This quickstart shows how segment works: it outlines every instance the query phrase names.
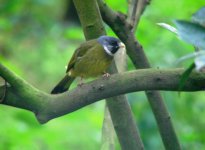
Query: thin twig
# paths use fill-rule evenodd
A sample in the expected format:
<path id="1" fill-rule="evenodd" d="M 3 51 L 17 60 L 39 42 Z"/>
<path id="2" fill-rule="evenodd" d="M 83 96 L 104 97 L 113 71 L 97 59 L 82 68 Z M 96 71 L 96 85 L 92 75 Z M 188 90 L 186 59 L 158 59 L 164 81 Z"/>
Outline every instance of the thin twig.
<path id="1" fill-rule="evenodd" d="M 132 24 L 133 28 L 136 21 L 136 16 L 138 5 L 138 4 L 140 0 L 132 0 L 132 12 L 130 17 L 130 21 L 129 19 L 131 26 Z"/>
<path id="2" fill-rule="evenodd" d="M 135 6 L 136 8 L 134 9 L 137 9 L 137 6 L 138 0 L 128 0 L 127 2 L 128 6 L 127 13 L 127 21 L 130 22 L 131 21 L 132 15 L 134 12 L 133 11 Z M 135 10 L 135 12 L 136 12 L 136 11 Z"/>
<path id="3" fill-rule="evenodd" d="M 132 30 L 134 33 L 137 27 L 141 16 L 145 9 L 145 7 L 151 2 L 148 0 L 133 0 L 133 7 L 131 16 L 129 20 L 128 21 L 132 27 Z"/>

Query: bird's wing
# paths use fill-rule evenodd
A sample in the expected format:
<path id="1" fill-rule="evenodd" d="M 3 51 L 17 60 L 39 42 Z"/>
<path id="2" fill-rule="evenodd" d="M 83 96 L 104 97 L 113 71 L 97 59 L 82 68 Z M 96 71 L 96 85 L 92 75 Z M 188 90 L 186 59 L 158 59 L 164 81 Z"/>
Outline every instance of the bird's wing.
<path id="1" fill-rule="evenodd" d="M 84 43 L 80 45 L 80 47 L 76 49 L 72 57 L 71 58 L 71 59 L 68 64 L 67 68 L 66 73 L 70 71 L 70 68 L 71 70 L 74 66 L 76 62 L 76 60 L 77 60 L 85 55 L 85 53 L 95 45 L 97 41 L 96 39 L 92 40 L 91 40 Z"/>

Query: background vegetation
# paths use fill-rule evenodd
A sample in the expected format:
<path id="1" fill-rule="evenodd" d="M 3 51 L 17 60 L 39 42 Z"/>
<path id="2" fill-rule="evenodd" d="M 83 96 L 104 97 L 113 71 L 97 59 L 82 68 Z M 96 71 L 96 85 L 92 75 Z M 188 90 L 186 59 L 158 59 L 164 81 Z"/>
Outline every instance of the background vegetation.
<path id="1" fill-rule="evenodd" d="M 39 89 L 49 92 L 52 88 L 65 73 L 65 67 L 73 52 L 78 45 L 84 41 L 82 30 L 78 22 L 73 22 L 72 15 L 68 15 L 69 2 L 65 0 L 8 0 L 0 0 L 0 62 L 6 65 Z M 53 120 L 44 125 L 38 124 L 33 114 L 27 111 L 0 105 L 0 120 L 2 120 L 0 126 L 0 150 L 54 150 L 58 149 L 63 150 L 72 149 L 93 150 L 100 149 L 101 139 L 101 130 L 103 118 L 104 102 L 102 101 L 68 115 Z M 140 22 L 136 36 L 143 46 L 148 57 L 153 67 L 166 68 L 180 67 L 175 65 L 175 61 L 181 56 L 194 51 L 193 47 L 177 39 L 175 35 L 156 25 L 159 22 L 165 22 L 171 25 L 174 19 L 185 19 L 189 20 L 192 14 L 205 4 L 204 0 L 193 1 L 191 0 L 178 0 L 167 1 L 153 0 L 146 10 Z M 175 92 L 162 92 L 164 98 L 171 114 L 176 132 L 182 145 L 183 149 L 205 149 L 205 127 L 204 129 L 205 119 L 199 116 L 204 116 L 205 112 L 204 92 L 190 93 L 182 93 L 179 95 Z M 136 118 L 145 147 L 145 149 L 150 149 L 154 150 L 163 149 L 163 147 L 153 115 L 143 92 L 127 95 Z M 107 3 L 116 10 L 126 12 L 126 0 L 107 0 Z M 107 31 L 109 35 L 114 35 L 110 29 L 106 27 Z M 128 69 L 131 70 L 135 68 L 129 63 Z M 188 66 L 191 62 L 186 62 L 183 66 Z M 73 83 L 73 87 L 77 86 Z"/>

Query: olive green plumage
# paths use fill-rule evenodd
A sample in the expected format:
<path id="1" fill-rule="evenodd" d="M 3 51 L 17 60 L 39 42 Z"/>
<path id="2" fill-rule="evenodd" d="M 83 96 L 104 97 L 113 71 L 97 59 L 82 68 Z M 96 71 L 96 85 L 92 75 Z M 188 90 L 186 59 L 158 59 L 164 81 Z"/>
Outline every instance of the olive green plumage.
<path id="1" fill-rule="evenodd" d="M 81 78 L 95 77 L 104 73 L 105 73 L 113 58 L 113 57 L 108 55 L 103 48 L 103 46 L 99 43 L 98 43 L 96 39 L 95 40 L 91 40 L 85 43 L 81 44 L 81 45 L 74 53 L 67 67 L 66 75 L 51 92 L 53 94 L 61 93 L 67 90 L 70 86 L 75 77 L 83 77 Z"/>
<path id="2" fill-rule="evenodd" d="M 107 69 L 111 63 L 113 59 L 114 54 L 121 48 L 125 47 L 123 43 L 118 39 L 113 37 L 105 36 L 100 36 L 99 38 L 88 41 L 80 45 L 80 47 L 76 49 L 67 67 L 66 75 L 55 87 L 52 91 L 51 93 L 54 94 L 65 92 L 67 90 L 68 90 L 72 82 L 75 78 L 76 77 L 86 78 L 91 77 L 95 77 L 102 74 L 106 72 Z"/>
<path id="3" fill-rule="evenodd" d="M 102 45 L 97 42 L 97 40 L 91 40 L 81 45 L 75 52 L 69 63 L 66 71 L 68 75 L 72 77 L 76 77 L 78 76 L 83 78 L 94 77 L 103 74 L 111 63 L 113 57 L 108 55 L 105 51 Z"/>

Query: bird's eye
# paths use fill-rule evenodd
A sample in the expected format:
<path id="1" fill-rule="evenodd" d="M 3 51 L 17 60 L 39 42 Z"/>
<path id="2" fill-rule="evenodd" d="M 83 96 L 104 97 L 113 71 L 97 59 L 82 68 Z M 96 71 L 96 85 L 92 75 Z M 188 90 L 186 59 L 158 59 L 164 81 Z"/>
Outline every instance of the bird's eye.
<path id="1" fill-rule="evenodd" d="M 114 47 L 117 49 L 120 47 L 118 45 Z"/>

